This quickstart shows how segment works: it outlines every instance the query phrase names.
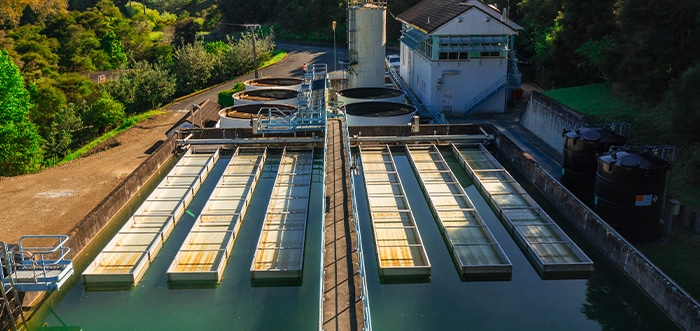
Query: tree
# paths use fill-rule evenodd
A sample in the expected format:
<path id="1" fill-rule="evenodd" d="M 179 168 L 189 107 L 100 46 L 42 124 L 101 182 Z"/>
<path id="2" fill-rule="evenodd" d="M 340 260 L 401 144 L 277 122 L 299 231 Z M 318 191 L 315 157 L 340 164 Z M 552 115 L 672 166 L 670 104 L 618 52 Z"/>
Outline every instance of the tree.
<path id="1" fill-rule="evenodd" d="M 112 98 L 106 91 L 102 90 L 92 104 L 87 104 L 86 106 L 81 108 L 82 112 L 81 117 L 86 125 L 92 127 L 92 131 L 101 134 L 119 126 L 125 118 L 124 106 L 120 103 Z"/>
<path id="2" fill-rule="evenodd" d="M 0 175 L 9 176 L 38 171 L 43 160 L 43 142 L 35 125 L 29 119 L 27 115 L 32 106 L 29 93 L 24 86 L 24 82 L 19 70 L 9 58 L 7 52 L 0 50 Z"/>
<path id="3" fill-rule="evenodd" d="M 136 113 L 155 108 L 165 102 L 174 94 L 176 87 L 175 77 L 166 69 L 162 65 L 156 64 L 150 64 L 144 61 L 136 63 L 133 68 L 123 70 L 118 74 L 116 79 L 110 82 L 105 86 L 105 90 L 117 100 L 125 105 L 127 113 Z"/>
<path id="4" fill-rule="evenodd" d="M 175 60 L 174 73 L 177 79 L 177 89 L 179 93 L 185 94 L 193 92 L 204 87 L 208 81 L 214 68 L 214 57 L 205 50 L 203 42 L 199 41 L 192 44 L 183 45 L 177 48 L 174 55 Z"/>
<path id="5" fill-rule="evenodd" d="M 4 0 L 0 2 L 0 23 L 10 27 L 19 24 L 26 7 L 29 6 L 32 12 L 39 18 L 36 19 L 40 21 L 49 15 L 65 10 L 67 7 L 68 0 Z"/>
<path id="6" fill-rule="evenodd" d="M 45 142 L 44 148 L 46 152 L 47 158 L 60 157 L 64 156 L 74 142 L 74 133 L 81 130 L 83 125 L 80 117 L 73 107 L 68 107 L 66 96 L 61 89 L 56 86 L 58 83 L 52 80 L 44 80 L 32 85 L 30 91 L 34 105 L 29 114 L 31 121 L 37 125 L 39 134 L 41 135 Z"/>
<path id="7" fill-rule="evenodd" d="M 30 82 L 32 82 L 44 77 L 55 77 L 58 73 L 59 69 L 58 65 L 59 59 L 58 53 L 59 44 L 57 40 L 41 34 L 41 27 L 29 25 L 25 25 L 14 29 L 8 32 L 8 36 L 14 39 L 14 49 L 20 63 L 20 69 L 24 77 Z"/>

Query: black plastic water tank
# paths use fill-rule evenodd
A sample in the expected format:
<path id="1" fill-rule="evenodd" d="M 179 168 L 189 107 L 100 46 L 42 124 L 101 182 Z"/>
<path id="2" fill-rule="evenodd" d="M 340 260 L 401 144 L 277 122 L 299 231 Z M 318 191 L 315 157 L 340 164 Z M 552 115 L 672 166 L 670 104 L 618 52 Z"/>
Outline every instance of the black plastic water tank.
<path id="1" fill-rule="evenodd" d="M 636 244 L 653 242 L 658 239 L 661 233 L 660 219 L 667 175 L 670 165 L 668 161 L 646 152 L 639 153 L 624 151 L 609 152 L 599 155 L 596 177 L 594 207 L 596 213 L 628 240 Z"/>
<path id="2" fill-rule="evenodd" d="M 611 146 L 619 146 L 624 145 L 626 141 L 626 137 L 602 126 L 596 127 L 579 127 L 573 130 L 563 130 L 564 141 L 562 171 L 560 182 L 566 187 L 582 201 L 589 206 L 593 206 L 594 190 L 596 179 L 596 172 L 598 161 L 598 154 L 609 150 Z"/>

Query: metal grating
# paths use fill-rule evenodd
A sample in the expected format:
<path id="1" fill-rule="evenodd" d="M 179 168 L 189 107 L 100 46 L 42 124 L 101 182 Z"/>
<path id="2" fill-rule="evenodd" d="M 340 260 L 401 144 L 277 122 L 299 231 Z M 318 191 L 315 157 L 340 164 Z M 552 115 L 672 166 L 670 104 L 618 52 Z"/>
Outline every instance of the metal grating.
<path id="1" fill-rule="evenodd" d="M 451 144 L 453 153 L 473 180 L 477 188 L 489 203 L 516 242 L 536 268 L 541 275 L 571 274 L 583 276 L 592 271 L 594 267 L 593 263 L 585 254 L 541 208 L 486 149 L 481 145 L 456 146 Z"/>
<path id="2" fill-rule="evenodd" d="M 413 169 L 425 194 L 435 218 L 448 246 L 450 253 L 462 276 L 473 275 L 505 275 L 510 276 L 512 272 L 512 265 L 489 229 L 485 224 L 462 187 L 435 145 L 407 145 L 406 149 Z"/>
<path id="3" fill-rule="evenodd" d="M 139 281 L 171 232 L 175 224 L 180 218 L 218 159 L 220 150 L 206 150 L 202 153 L 190 149 L 177 163 L 126 223 L 88 266 L 82 275 L 83 284 L 89 286 L 93 284 L 102 285 L 112 285 L 135 286 Z"/>
<path id="4" fill-rule="evenodd" d="M 359 147 L 370 215 L 373 228 L 380 276 L 386 277 L 403 276 L 430 276 L 431 267 L 412 213 L 388 146 L 379 147 Z"/>
<path id="5" fill-rule="evenodd" d="M 238 148 L 232 157 L 208 200 L 170 266 L 167 273 L 169 283 L 209 283 L 216 284 L 221 280 L 227 261 L 231 253 L 242 220 L 244 216 L 261 172 L 267 153 L 266 149 L 251 148 L 247 149 Z"/>
<path id="6" fill-rule="evenodd" d="M 273 190 L 267 210 L 250 272 L 252 280 L 302 280 L 304 247 L 313 164 L 313 149 L 293 150 L 285 147 L 278 169 Z"/>

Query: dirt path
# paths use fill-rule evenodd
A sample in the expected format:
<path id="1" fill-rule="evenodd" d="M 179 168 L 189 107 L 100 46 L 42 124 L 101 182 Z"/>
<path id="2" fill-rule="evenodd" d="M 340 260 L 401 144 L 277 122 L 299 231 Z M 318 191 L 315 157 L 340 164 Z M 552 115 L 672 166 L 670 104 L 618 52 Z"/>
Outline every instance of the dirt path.
<path id="1" fill-rule="evenodd" d="M 160 141 L 165 139 L 165 131 L 185 114 L 170 111 L 148 120 L 131 129 L 126 131 L 111 139 L 107 144 L 110 148 L 57 167 L 45 170 L 35 174 L 0 178 L 0 198 L 2 209 L 0 216 L 0 240 L 9 243 L 16 243 L 20 236 L 39 234 L 65 234 L 82 219 L 148 156 L 153 146 Z"/>

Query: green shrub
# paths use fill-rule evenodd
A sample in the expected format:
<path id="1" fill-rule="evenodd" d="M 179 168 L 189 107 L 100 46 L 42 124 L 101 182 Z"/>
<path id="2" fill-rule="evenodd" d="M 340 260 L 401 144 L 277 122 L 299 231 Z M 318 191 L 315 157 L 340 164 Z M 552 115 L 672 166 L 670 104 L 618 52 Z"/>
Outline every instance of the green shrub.
<path id="1" fill-rule="evenodd" d="M 234 105 L 233 94 L 237 92 L 245 90 L 245 86 L 242 82 L 238 82 L 232 87 L 234 88 L 229 89 L 219 92 L 218 97 L 218 102 L 222 108 L 229 107 Z"/>

